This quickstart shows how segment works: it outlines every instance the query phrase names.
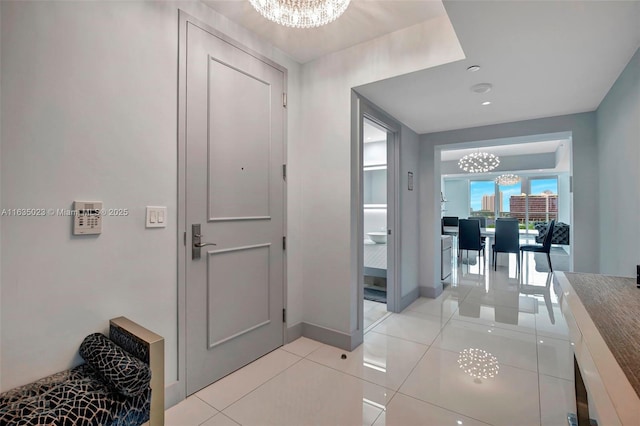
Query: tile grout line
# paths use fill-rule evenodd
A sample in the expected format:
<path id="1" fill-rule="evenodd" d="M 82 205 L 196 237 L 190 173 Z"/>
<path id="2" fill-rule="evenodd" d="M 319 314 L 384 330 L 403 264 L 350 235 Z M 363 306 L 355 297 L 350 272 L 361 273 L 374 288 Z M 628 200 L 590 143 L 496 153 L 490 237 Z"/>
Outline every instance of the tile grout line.
<path id="1" fill-rule="evenodd" d="M 245 394 L 241 397 L 226 406 L 221 410 L 219 412 L 232 420 L 242 426 L 242 424 L 238 421 L 223 411 L 234 405 L 250 395 L 260 388 L 273 380 L 282 374 L 286 371 L 299 363 L 303 360 L 314 362 L 307 357 L 313 353 L 321 348 L 323 344 L 320 346 L 314 349 L 306 355 L 302 356 L 285 350 L 280 347 L 277 349 L 281 349 L 289 354 L 299 357 L 295 362 L 278 373 L 264 382 L 260 384 L 250 391 Z"/>
<path id="2" fill-rule="evenodd" d="M 222 413 L 237 423 L 241 424 L 234 419 L 234 418 L 223 412 L 225 410 L 237 403 L 254 392 L 261 387 L 267 383 L 271 381 L 283 373 L 290 368 L 297 364 L 305 358 L 295 355 L 299 357 L 295 362 L 278 373 L 249 391 L 236 400 L 226 405 L 223 409 L 219 410 L 219 413 Z M 213 408 L 217 410 L 218 409 L 209 404 L 205 401 L 202 401 Z"/>
<path id="3" fill-rule="evenodd" d="M 422 361 L 426 355 L 432 347 L 433 344 L 440 335 L 441 337 L 443 329 L 448 325 L 451 320 L 451 316 L 445 324 L 441 327 L 439 332 L 438 333 L 434 338 L 431 343 L 432 344 L 427 345 L 427 349 L 414 366 L 410 372 L 402 383 L 398 388 L 398 392 L 400 392 L 400 390 L 404 385 L 408 379 L 414 372 L 415 370 Z"/>
<path id="4" fill-rule="evenodd" d="M 432 403 L 401 392 L 401 389 L 409 378 L 414 372 L 415 370 L 422 361 L 429 351 L 433 346 L 433 342 L 441 335 L 444 328 L 448 325 L 451 320 L 453 316 L 453 314 L 442 327 L 440 331 L 436 336 L 430 346 L 429 344 L 427 349 L 420 359 L 412 369 L 398 389 L 394 395 L 394 397 L 398 394 L 420 401 L 424 403 L 432 405 L 444 410 L 481 422 L 486 424 L 488 423 L 465 414 L 460 413 L 456 411 L 441 406 L 437 404 Z M 434 349 L 440 349 L 439 347 Z"/>
<path id="5" fill-rule="evenodd" d="M 367 327 L 363 330 L 363 335 L 364 335 L 371 331 L 380 324 L 383 323 L 386 319 L 391 317 L 395 313 L 390 312 L 386 312 L 385 315 L 380 318 L 372 323 Z"/>
<path id="6" fill-rule="evenodd" d="M 199 423 L 199 425 L 197 426 L 201 426 L 203 425 L 214 417 L 218 416 L 219 415 L 223 416 L 227 418 L 237 425 L 242 426 L 241 424 L 230 417 L 226 415 L 220 411 L 218 411 L 218 412 L 203 422 Z M 203 401 L 203 402 L 207 403 L 204 401 Z"/>
<path id="7" fill-rule="evenodd" d="M 496 324 L 500 323 L 485 324 L 485 323 L 461 319 L 455 319 L 451 318 L 455 321 L 463 322 L 467 324 L 472 324 L 481 326 L 490 327 L 496 328 L 502 331 L 507 331 L 511 332 L 518 333 L 529 336 L 536 336 L 536 331 L 530 332 L 515 330 L 510 328 L 502 327 Z M 560 338 L 556 340 L 561 340 Z"/>
<path id="8" fill-rule="evenodd" d="M 364 378 L 355 375 L 324 364 L 320 362 L 311 359 L 307 359 L 307 361 L 311 362 L 319 366 L 327 368 L 334 371 L 362 381 L 367 383 L 372 384 L 393 392 L 398 392 L 393 389 L 383 385 L 376 383 Z"/>
<path id="9" fill-rule="evenodd" d="M 542 410 L 541 397 L 540 374 L 540 360 L 538 344 L 539 340 L 537 325 L 538 319 L 539 318 L 535 317 L 535 324 L 536 330 L 535 328 L 536 333 L 535 338 L 536 336 L 536 359 L 537 375 L 536 380 L 537 378 L 538 394 L 538 412 L 539 416 L 540 426 L 542 426 Z"/>
<path id="10" fill-rule="evenodd" d="M 192 395 L 194 396 L 202 402 L 208 406 L 212 408 L 217 412 L 212 415 L 199 424 L 200 425 L 208 421 L 217 415 L 221 413 L 221 411 L 214 407 L 206 401 L 205 401 L 201 398 L 195 393 Z"/>
<path id="11" fill-rule="evenodd" d="M 507 366 L 511 368 L 523 371 L 530 373 L 539 374 L 538 371 L 531 370 L 526 368 L 524 368 L 510 364 L 505 364 L 507 363 L 502 362 L 502 365 Z M 433 347 L 435 349 L 455 354 L 460 354 L 457 351 L 449 349 L 437 347 Z M 554 376 L 549 376 L 552 377 L 556 377 Z"/>
<path id="12" fill-rule="evenodd" d="M 460 310 L 457 307 L 453 312 L 449 318 L 441 328 L 439 332 L 436 336 L 423 355 L 413 368 L 399 387 L 397 392 L 394 395 L 392 399 L 398 394 L 400 394 L 407 397 L 439 408 L 449 412 L 457 414 L 461 416 L 475 420 L 482 423 L 488 424 L 488 423 L 476 418 L 450 409 L 415 397 L 401 392 L 402 388 L 408 379 L 414 372 L 417 367 L 427 354 L 432 348 L 435 341 L 441 336 L 444 329 L 453 319 L 454 314 Z M 468 295 L 463 297 L 462 301 L 464 301 Z M 447 351 L 445 349 L 435 348 L 440 350 Z M 448 351 L 451 352 L 456 353 L 458 352 Z"/>
<path id="13" fill-rule="evenodd" d="M 224 415 L 241 426 L 243 425 L 240 422 L 223 411 L 234 405 L 260 388 L 300 362 L 305 359 L 312 361 L 306 358 L 317 350 L 321 348 L 321 346 L 314 349 L 306 355 L 302 356 L 289 351 L 283 349 L 284 345 L 275 350 L 281 349 L 287 353 L 295 356 L 299 358 L 298 360 L 275 375 L 257 386 L 236 400 L 231 403 L 227 405 L 221 410 L 219 410 L 219 413 Z M 213 408 L 217 410 L 214 406 Z"/>
<path id="14" fill-rule="evenodd" d="M 426 343 L 408 339 L 409 338 L 400 337 L 378 331 L 373 331 L 373 330 L 370 332 L 375 333 L 384 336 L 393 338 L 394 339 L 398 339 L 403 341 L 409 343 L 417 344 L 429 347 L 435 340 L 435 337 L 431 343 Z"/>
<path id="15" fill-rule="evenodd" d="M 416 397 L 411 395 L 406 394 L 399 391 L 395 393 L 415 400 L 424 403 L 428 404 L 446 411 L 468 418 L 487 425 L 492 425 L 491 423 L 479 419 L 463 413 L 445 407 Z"/>

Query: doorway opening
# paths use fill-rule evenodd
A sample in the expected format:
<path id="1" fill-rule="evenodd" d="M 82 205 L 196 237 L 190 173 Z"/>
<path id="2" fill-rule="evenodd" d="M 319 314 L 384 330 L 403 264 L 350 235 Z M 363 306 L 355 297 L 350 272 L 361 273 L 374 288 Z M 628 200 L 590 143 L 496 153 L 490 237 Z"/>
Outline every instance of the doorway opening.
<path id="1" fill-rule="evenodd" d="M 358 291 L 357 318 L 358 330 L 363 332 L 374 327 L 391 312 L 398 312 L 400 308 L 400 283 L 398 263 L 398 251 L 400 246 L 399 199 L 399 164 L 400 124 L 391 117 L 355 94 L 354 130 L 357 165 L 356 187 L 358 196 L 353 207 L 357 210 L 357 238 L 354 245 L 357 250 L 357 275 Z"/>
<path id="2" fill-rule="evenodd" d="M 389 131 L 365 116 L 363 123 L 363 165 L 362 169 L 363 179 L 363 231 L 365 237 L 363 243 L 363 266 L 364 324 L 365 329 L 386 315 L 388 272 L 388 207 L 387 198 L 388 183 Z"/>
<path id="3" fill-rule="evenodd" d="M 555 224 L 550 255 L 554 270 L 571 271 L 573 267 L 573 253 L 571 247 L 570 231 L 573 215 L 573 201 L 571 185 L 572 166 L 571 161 L 572 139 L 570 133 L 563 132 L 493 140 L 454 144 L 438 147 L 440 162 L 440 181 L 443 233 L 454 235 L 453 242 L 455 247 L 457 233 L 444 226 L 445 219 L 481 218 L 481 230 L 492 243 L 495 236 L 496 220 L 509 219 L 518 221 L 519 235 L 518 242 L 520 246 L 530 244 L 541 244 L 547 227 L 552 220 Z M 500 157 L 500 165 L 495 169 L 487 172 L 469 173 L 459 170 L 458 161 L 463 156 L 480 149 Z M 525 256 L 524 277 L 526 281 L 528 268 L 545 273 L 550 271 L 546 256 Z M 494 268 L 508 268 L 510 273 L 516 274 L 516 259 L 519 254 L 497 253 Z M 456 279 L 456 270 L 454 257 L 452 280 Z M 487 244 L 488 253 L 493 249 Z"/>

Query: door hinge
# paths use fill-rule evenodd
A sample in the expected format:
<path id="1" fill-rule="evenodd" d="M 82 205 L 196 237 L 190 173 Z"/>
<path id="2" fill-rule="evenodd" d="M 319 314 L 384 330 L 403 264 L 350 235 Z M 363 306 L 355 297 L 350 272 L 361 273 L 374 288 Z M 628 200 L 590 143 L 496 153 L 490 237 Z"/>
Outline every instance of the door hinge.
<path id="1" fill-rule="evenodd" d="M 283 107 L 286 108 L 287 106 L 287 93 L 285 92 L 283 92 L 282 97 Z"/>
<path id="2" fill-rule="evenodd" d="M 286 236 L 283 236 L 282 243 L 283 250 L 286 250 Z"/>
<path id="3" fill-rule="evenodd" d="M 186 247 L 186 232 L 184 232 L 183 235 L 183 243 Z"/>
<path id="4" fill-rule="evenodd" d="M 286 323 L 286 309 L 283 308 L 282 313 L 282 319 L 283 323 Z"/>
<path id="5" fill-rule="evenodd" d="M 283 179 L 286 180 L 287 174 L 287 166 L 288 165 L 284 164 L 282 166 L 282 171 Z"/>

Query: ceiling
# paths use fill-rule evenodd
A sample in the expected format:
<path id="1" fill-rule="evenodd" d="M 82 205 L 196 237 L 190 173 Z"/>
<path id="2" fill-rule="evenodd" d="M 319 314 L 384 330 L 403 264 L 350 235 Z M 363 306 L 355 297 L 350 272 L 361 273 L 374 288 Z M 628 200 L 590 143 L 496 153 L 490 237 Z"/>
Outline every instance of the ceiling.
<path id="1" fill-rule="evenodd" d="M 252 7 L 248 0 L 202 0 L 211 8 L 244 27 L 249 29 L 292 57 L 299 63 L 305 63 L 320 57 L 413 25 L 421 23 L 430 19 L 446 15 L 442 2 L 438 0 L 352 0 L 344 14 L 337 20 L 323 27 L 311 29 L 299 29 L 283 27 L 264 18 Z"/>
<path id="2" fill-rule="evenodd" d="M 387 112 L 420 134 L 581 112 L 594 111 L 640 45 L 640 1 L 553 1 L 446 1 L 445 7 L 467 59 L 363 86 L 357 90 Z M 493 90 L 483 95 L 473 93 L 469 87 L 484 82 L 493 84 Z M 467 67 L 478 64 L 481 68 L 476 72 L 468 72 Z M 482 101 L 492 101 L 491 105 L 481 106 Z"/>
<path id="3" fill-rule="evenodd" d="M 512 140 L 503 140 L 500 145 L 484 145 L 480 147 L 457 149 L 442 149 L 441 154 L 441 170 L 444 177 L 462 177 L 467 178 L 471 176 L 479 177 L 496 175 L 506 173 L 526 174 L 531 173 L 569 173 L 571 169 L 570 163 L 571 139 L 542 140 L 531 142 L 525 142 L 514 139 Z M 478 150 L 494 154 L 500 158 L 500 166 L 492 172 L 471 175 L 459 169 L 457 161 L 464 156 Z"/>
<path id="4" fill-rule="evenodd" d="M 207 5 L 234 21 L 256 33 L 301 63 L 305 63 L 321 56 L 445 14 L 449 17 L 467 59 L 369 84 L 356 88 L 360 93 L 388 113 L 420 134 L 589 111 L 596 109 L 640 44 L 640 1 L 449 1 L 429 0 L 353 0 L 343 16 L 325 27 L 307 30 L 285 28 L 264 19 L 255 11 L 247 0 L 203 0 Z M 469 87 L 479 83 L 492 83 L 493 89 L 487 94 L 474 94 Z M 466 71 L 470 65 L 480 65 L 480 70 L 473 73 Z M 481 106 L 482 101 L 490 101 L 491 105 Z"/>
<path id="5" fill-rule="evenodd" d="M 563 140 L 553 140 L 549 141 L 544 141 L 536 142 L 494 146 L 483 146 L 480 150 L 499 156 L 504 156 L 523 155 L 549 153 L 555 153 L 559 147 L 569 141 Z M 464 148 L 466 149 L 442 150 L 441 157 L 441 161 L 456 161 L 464 156 L 477 151 L 479 148 Z"/>

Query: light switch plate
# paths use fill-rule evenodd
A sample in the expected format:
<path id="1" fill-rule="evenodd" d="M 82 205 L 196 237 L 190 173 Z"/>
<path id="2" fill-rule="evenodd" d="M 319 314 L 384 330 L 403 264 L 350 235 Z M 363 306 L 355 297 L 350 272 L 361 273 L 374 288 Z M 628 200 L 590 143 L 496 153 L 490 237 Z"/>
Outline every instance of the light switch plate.
<path id="1" fill-rule="evenodd" d="M 146 206 L 146 228 L 153 228 L 166 227 L 167 221 L 167 206 Z"/>

